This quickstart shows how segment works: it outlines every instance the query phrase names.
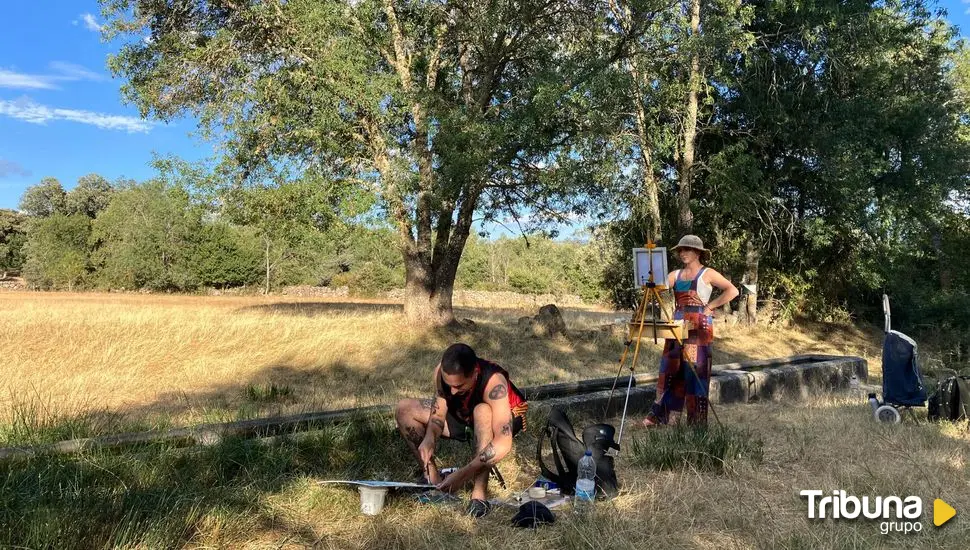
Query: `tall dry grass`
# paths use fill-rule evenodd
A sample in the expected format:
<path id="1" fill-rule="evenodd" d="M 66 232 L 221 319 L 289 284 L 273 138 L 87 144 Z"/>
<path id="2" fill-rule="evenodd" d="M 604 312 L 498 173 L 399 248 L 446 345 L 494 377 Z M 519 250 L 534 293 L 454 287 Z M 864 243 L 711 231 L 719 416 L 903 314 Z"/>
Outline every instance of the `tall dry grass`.
<path id="1" fill-rule="evenodd" d="M 0 293 L 0 414 L 28 401 L 51 411 L 108 411 L 151 424 L 163 421 L 177 424 L 395 402 L 400 397 L 425 395 L 430 389 L 430 373 L 445 346 L 460 339 L 509 369 L 519 386 L 615 375 L 623 344 L 621 332 L 600 331 L 600 327 L 630 314 L 592 309 L 564 308 L 570 338 L 538 339 L 515 325 L 518 317 L 536 312 L 496 305 L 489 309 L 459 308 L 457 316 L 474 320 L 476 328 L 460 333 L 414 329 L 406 325 L 399 304 L 364 301 L 345 302 L 281 297 L 219 297 L 77 293 Z M 716 363 L 806 353 L 854 353 L 874 358 L 878 342 L 856 329 L 783 329 L 718 327 Z M 660 347 L 649 343 L 637 368 L 645 372 L 656 370 Z M 263 394 L 273 394 L 273 399 L 252 399 Z"/>
<path id="2" fill-rule="evenodd" d="M 561 512 L 557 524 L 534 532 L 508 528 L 512 510 L 499 510 L 476 522 L 450 507 L 420 506 L 403 495 L 392 495 L 384 512 L 376 518 L 361 517 L 354 490 L 315 484 L 322 478 L 409 478 L 412 460 L 390 421 L 364 421 L 270 442 L 229 440 L 207 448 L 177 449 L 154 447 L 121 452 L 97 451 L 0 463 L 0 546 L 78 548 L 108 547 L 335 548 L 782 548 L 962 548 L 970 537 L 968 523 L 959 516 L 945 528 L 932 528 L 930 502 L 939 496 L 963 512 L 970 509 L 967 461 L 970 438 L 965 426 L 931 424 L 888 426 L 873 423 L 867 404 L 859 397 L 831 396 L 796 402 L 720 406 L 720 420 L 758 444 L 728 439 L 717 448 L 744 450 L 713 469 L 675 458 L 707 451 L 691 438 L 651 438 L 643 428 L 631 427 L 617 466 L 624 493 L 586 519 Z M 443 347 L 459 337 L 508 367 L 521 384 L 614 375 L 622 338 L 598 327 L 623 314 L 593 310 L 565 311 L 572 337 L 540 341 L 518 331 L 514 320 L 527 312 L 511 309 L 461 310 L 478 328 L 461 335 L 407 330 L 398 306 L 368 302 L 350 303 L 254 298 L 0 293 L 0 365 L 7 411 L 19 411 L 19 423 L 0 423 L 22 441 L 36 438 L 39 427 L 53 434 L 70 433 L 83 412 L 182 423 L 208 418 L 381 402 L 428 392 L 428 374 Z M 854 353 L 875 359 L 878 335 L 844 327 L 808 326 L 798 329 L 718 327 L 717 362 L 803 353 Z M 883 535 L 872 521 L 810 521 L 798 491 L 843 489 L 858 495 L 919 495 L 926 506 L 920 535 Z M 500 465 L 511 487 L 503 496 L 527 486 L 539 472 L 533 458 L 538 430 L 532 428 L 517 438 L 513 454 Z M 445 443 L 439 454 L 445 464 L 460 464 L 471 455 L 467 444 Z M 632 438 L 644 445 L 667 445 L 655 458 L 634 461 Z M 656 348 L 650 345 L 643 369 L 655 369 Z"/>

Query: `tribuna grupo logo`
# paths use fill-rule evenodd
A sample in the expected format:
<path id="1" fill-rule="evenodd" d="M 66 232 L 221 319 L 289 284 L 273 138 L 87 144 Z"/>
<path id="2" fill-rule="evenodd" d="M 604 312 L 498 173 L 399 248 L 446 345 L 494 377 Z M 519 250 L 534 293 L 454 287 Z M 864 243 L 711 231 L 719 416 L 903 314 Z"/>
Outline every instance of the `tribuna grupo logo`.
<path id="1" fill-rule="evenodd" d="M 802 497 L 807 497 L 809 519 L 825 519 L 829 518 L 853 520 L 861 517 L 870 520 L 880 520 L 880 533 L 885 534 L 892 532 L 907 533 L 920 532 L 922 528 L 921 518 L 923 511 L 923 503 L 921 497 L 911 496 L 903 498 L 896 496 L 855 497 L 842 490 L 832 491 L 829 496 L 820 490 L 804 490 L 799 493 Z"/>

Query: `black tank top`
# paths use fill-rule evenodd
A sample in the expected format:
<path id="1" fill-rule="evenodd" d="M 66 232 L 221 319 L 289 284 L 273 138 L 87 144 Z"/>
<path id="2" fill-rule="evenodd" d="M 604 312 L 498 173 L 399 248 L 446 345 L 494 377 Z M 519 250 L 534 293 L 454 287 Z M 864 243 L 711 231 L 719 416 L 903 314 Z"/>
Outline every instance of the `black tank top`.
<path id="1" fill-rule="evenodd" d="M 479 376 L 473 389 L 464 395 L 455 395 L 451 387 L 443 383 L 440 374 L 437 381 L 439 394 L 446 400 L 448 411 L 464 424 L 471 425 L 473 420 L 473 413 L 475 406 L 484 402 L 484 394 L 487 383 L 495 373 L 500 373 L 507 383 L 510 407 L 514 409 L 518 405 L 526 401 L 524 394 L 512 383 L 507 372 L 500 366 L 489 361 L 478 358 Z"/>

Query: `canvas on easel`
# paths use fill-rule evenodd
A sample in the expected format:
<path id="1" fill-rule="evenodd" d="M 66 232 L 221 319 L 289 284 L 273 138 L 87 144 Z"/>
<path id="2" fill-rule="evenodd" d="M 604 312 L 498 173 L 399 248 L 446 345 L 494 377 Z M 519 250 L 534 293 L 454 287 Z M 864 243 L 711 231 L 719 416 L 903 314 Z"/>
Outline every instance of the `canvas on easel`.
<path id="1" fill-rule="evenodd" d="M 666 248 L 653 246 L 651 242 L 646 248 L 633 248 L 635 283 L 644 290 L 645 307 L 638 309 L 629 325 L 630 339 L 653 339 L 655 343 L 659 340 L 682 338 L 682 322 L 673 320 L 669 315 L 663 315 L 660 297 L 657 292 L 666 289 L 668 269 Z"/>
<path id="2" fill-rule="evenodd" d="M 655 247 L 651 249 L 647 248 L 633 248 L 634 270 L 634 282 L 637 287 L 642 287 L 648 285 L 650 281 L 651 270 L 653 277 L 653 283 L 662 286 L 666 286 L 668 274 L 667 253 L 665 247 Z"/>

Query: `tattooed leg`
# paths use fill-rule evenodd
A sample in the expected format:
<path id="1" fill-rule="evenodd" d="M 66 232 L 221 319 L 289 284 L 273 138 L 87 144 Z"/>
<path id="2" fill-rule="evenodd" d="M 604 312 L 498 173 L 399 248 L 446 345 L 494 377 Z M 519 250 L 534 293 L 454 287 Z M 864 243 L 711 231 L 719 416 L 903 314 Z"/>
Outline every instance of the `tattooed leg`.
<path id="1" fill-rule="evenodd" d="M 480 404 L 474 409 L 474 426 L 477 458 L 488 461 L 494 458 L 495 451 L 491 443 L 493 439 L 491 409 L 488 405 Z M 490 468 L 485 468 L 474 478 L 471 498 L 485 500 L 487 496 L 487 486 Z"/>
<path id="2" fill-rule="evenodd" d="M 396 409 L 396 419 L 398 429 L 415 458 L 420 462 L 420 456 L 417 449 L 420 444 L 425 437 L 429 415 L 429 411 L 425 409 L 422 403 L 413 399 L 407 399 L 400 401 Z"/>

